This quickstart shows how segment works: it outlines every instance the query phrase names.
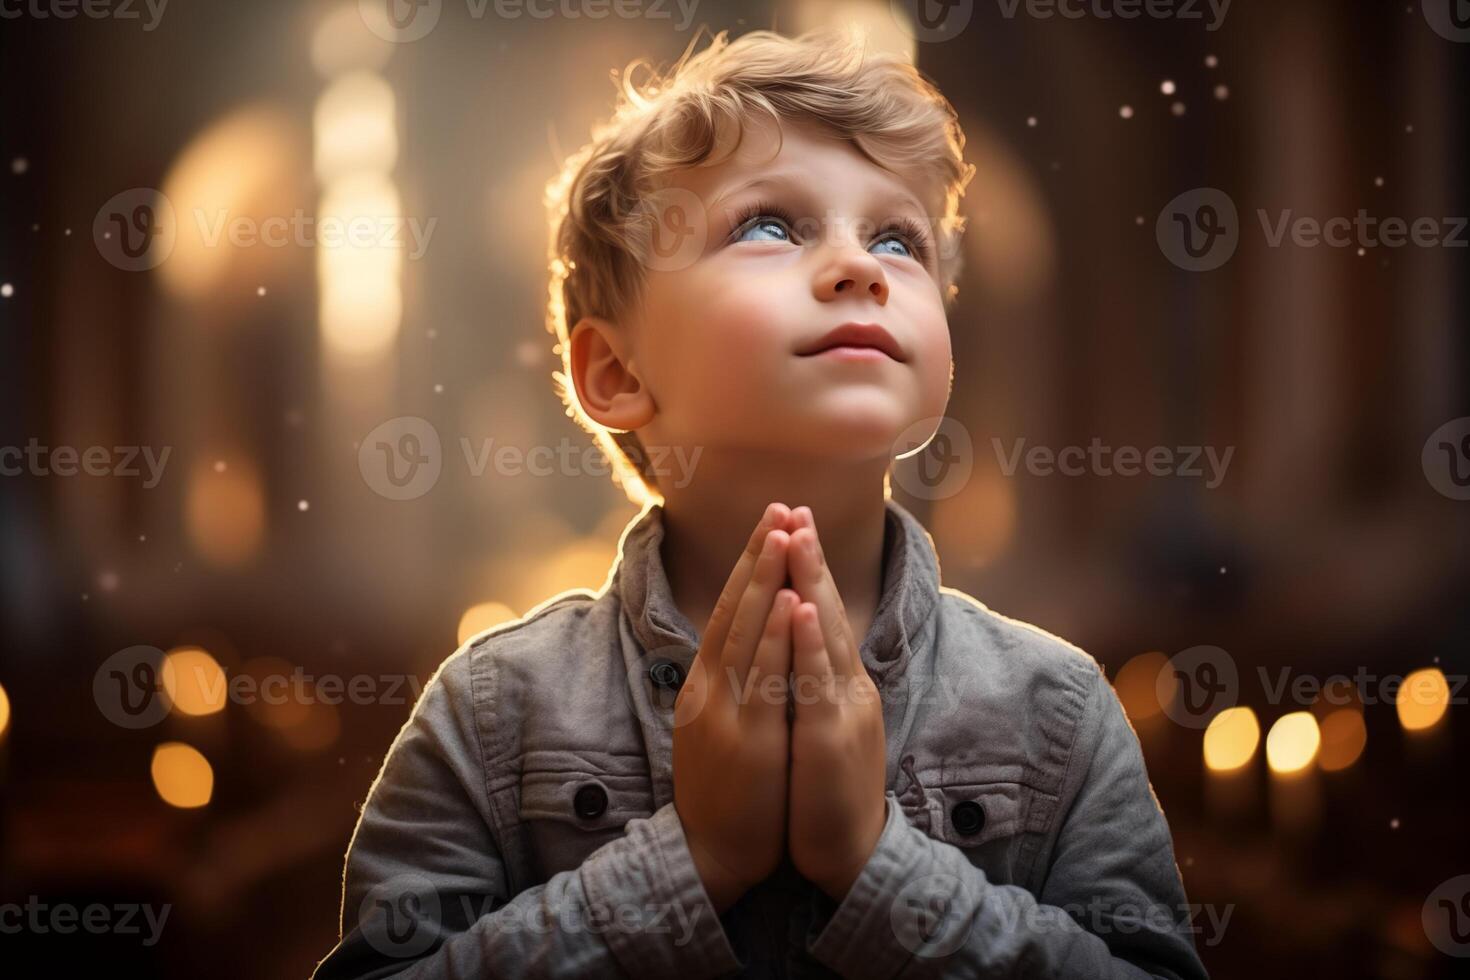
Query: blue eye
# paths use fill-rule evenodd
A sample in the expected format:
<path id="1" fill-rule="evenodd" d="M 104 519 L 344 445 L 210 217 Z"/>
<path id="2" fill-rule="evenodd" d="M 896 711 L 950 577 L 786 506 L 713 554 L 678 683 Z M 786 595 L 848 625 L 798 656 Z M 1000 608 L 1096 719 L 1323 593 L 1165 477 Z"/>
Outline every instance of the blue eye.
<path id="1" fill-rule="evenodd" d="M 899 238 L 891 236 L 881 240 L 874 245 L 874 249 L 884 246 L 897 246 L 897 250 L 889 250 L 888 254 L 903 257 L 914 257 L 908 245 Z"/>
<path id="2" fill-rule="evenodd" d="M 753 223 L 737 233 L 735 241 L 789 241 L 789 235 L 783 224 L 778 219 L 768 218 Z M 752 237 L 752 233 L 759 233 L 756 237 Z"/>

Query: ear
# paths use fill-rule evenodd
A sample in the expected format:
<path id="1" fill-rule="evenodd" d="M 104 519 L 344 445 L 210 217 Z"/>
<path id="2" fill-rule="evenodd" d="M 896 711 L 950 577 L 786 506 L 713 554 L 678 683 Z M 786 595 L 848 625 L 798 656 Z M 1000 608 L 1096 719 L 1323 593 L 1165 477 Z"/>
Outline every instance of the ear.
<path id="1" fill-rule="evenodd" d="M 589 416 L 602 425 L 614 430 L 634 430 L 646 424 L 655 414 L 652 396 L 633 371 L 630 360 L 625 361 L 625 339 L 610 322 L 598 317 L 583 317 L 570 331 L 571 356 L 570 360 L 571 374 L 580 404 Z"/>

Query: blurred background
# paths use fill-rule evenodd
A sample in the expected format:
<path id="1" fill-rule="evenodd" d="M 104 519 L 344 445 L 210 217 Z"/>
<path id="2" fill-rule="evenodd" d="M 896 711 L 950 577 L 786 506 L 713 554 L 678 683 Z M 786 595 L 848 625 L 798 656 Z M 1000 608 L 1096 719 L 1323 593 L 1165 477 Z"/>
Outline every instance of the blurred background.
<path id="1" fill-rule="evenodd" d="M 162 5 L 27 0 L 0 8 L 0 904 L 0 972 L 104 966 L 115 976 L 305 977 L 336 941 L 343 855 L 366 791 L 422 684 L 463 639 L 570 587 L 600 588 L 634 508 L 591 459 L 550 385 L 559 361 L 546 328 L 546 182 L 613 107 L 615 72 L 639 57 L 666 64 L 709 30 L 863 25 L 875 45 L 906 51 L 957 107 L 978 172 L 964 201 L 966 266 L 951 323 L 957 367 L 948 423 L 930 449 L 964 464 L 962 478 L 936 485 L 921 454 L 896 468 L 894 495 L 933 531 L 945 583 L 1079 644 L 1106 666 L 1138 732 L 1191 899 L 1227 921 L 1197 939 L 1212 976 L 1448 978 L 1470 953 L 1470 877 L 1466 826 L 1470 412 L 1466 344 L 1466 24 L 1462 3 L 1313 0 L 1163 4 L 1130 19 L 1128 2 L 950 4 L 849 0 L 514 4 L 178 0 Z M 1096 446 L 1087 465 L 1063 472 L 1029 451 Z M 1170 465 L 1120 474 L 1123 448 L 1168 450 Z M 428 468 L 386 472 L 374 454 L 387 445 Z M 1298 220 L 1356 222 L 1330 242 Z M 1184 676 L 1220 695 L 1198 712 Z M 1387 217 L 1425 233 L 1390 242 Z M 564 462 L 511 464 L 537 446 Z M 145 704 L 128 695 L 130 681 L 158 690 Z"/>

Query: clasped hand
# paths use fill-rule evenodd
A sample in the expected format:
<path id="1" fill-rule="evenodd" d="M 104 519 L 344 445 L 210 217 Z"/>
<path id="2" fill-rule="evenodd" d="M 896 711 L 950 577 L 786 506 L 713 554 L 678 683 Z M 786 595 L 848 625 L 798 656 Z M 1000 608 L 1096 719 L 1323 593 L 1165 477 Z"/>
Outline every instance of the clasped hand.
<path id="1" fill-rule="evenodd" d="M 870 858 L 886 819 L 884 729 L 879 695 L 859 655 L 859 647 L 826 562 L 809 507 L 768 506 L 719 597 L 674 708 L 673 757 L 675 802 L 694 862 L 715 908 L 720 912 L 774 871 L 788 850 L 795 869 L 839 902 Z"/>

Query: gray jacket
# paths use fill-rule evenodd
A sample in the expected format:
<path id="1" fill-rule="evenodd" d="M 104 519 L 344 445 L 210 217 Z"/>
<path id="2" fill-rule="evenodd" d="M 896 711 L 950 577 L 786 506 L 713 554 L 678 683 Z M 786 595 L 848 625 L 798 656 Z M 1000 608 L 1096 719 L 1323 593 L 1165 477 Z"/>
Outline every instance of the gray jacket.
<path id="1" fill-rule="evenodd" d="M 673 802 L 672 705 L 700 635 L 673 603 L 661 560 L 662 510 L 655 504 L 630 521 L 603 590 L 563 592 L 514 622 L 477 635 L 440 665 L 390 749 L 359 818 L 346 855 L 340 941 L 316 968 L 314 979 L 564 976 L 686 977 L 723 976 L 1205 978 L 1166 820 L 1149 784 L 1139 743 L 1098 663 L 1077 648 L 941 585 L 932 540 L 912 514 L 889 500 L 882 591 L 861 655 L 881 693 L 887 741 L 887 821 L 871 859 L 839 905 L 786 865 L 718 916 L 697 876 Z"/>

